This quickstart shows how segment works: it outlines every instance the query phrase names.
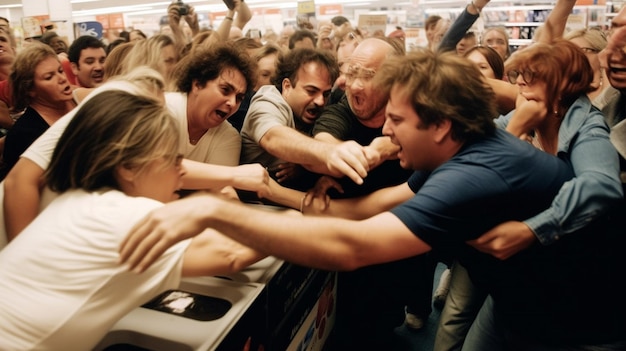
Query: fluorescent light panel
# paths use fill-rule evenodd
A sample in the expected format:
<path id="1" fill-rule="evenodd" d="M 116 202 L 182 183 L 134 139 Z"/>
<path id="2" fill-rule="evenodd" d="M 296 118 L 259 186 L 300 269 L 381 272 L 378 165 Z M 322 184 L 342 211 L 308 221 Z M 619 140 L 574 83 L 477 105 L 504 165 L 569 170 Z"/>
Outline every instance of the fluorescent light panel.
<path id="1" fill-rule="evenodd" d="M 152 14 L 161 12 L 168 7 L 171 1 L 165 1 L 126 6 L 106 7 L 106 2 L 102 0 L 71 0 L 71 4 L 76 4 L 98 2 L 102 2 L 104 6 L 98 9 L 80 10 L 73 11 L 72 15 L 76 17 L 92 16 L 94 15 L 114 13 L 124 13 L 128 15 L 133 15 Z M 284 9 L 297 7 L 297 1 L 257 0 L 246 0 L 247 4 L 252 8 L 268 7 Z M 213 12 L 226 11 L 225 5 L 220 1 L 213 4 L 204 4 L 195 6 L 197 11 L 209 11 Z M 373 3 L 361 0 L 343 0 L 341 4 L 353 7 L 356 6 L 367 6 Z M 337 4 L 337 0 L 315 0 L 315 5 Z M 21 3 L 0 5 L 0 8 L 17 8 L 22 7 Z M 185 3 L 193 4 L 196 3 L 206 3 L 208 0 L 186 0 Z"/>

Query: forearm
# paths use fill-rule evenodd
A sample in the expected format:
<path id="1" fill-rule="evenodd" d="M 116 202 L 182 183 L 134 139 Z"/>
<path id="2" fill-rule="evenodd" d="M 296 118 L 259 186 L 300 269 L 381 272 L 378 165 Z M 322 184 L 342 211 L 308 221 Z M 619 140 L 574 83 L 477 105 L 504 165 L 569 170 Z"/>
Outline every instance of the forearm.
<path id="1" fill-rule="evenodd" d="M 472 3 L 468 4 L 446 33 L 440 44 L 439 49 L 442 52 L 455 50 L 457 43 L 462 39 L 465 34 L 472 26 L 479 17 L 479 11 L 482 11 L 482 8 L 487 5 L 488 1 L 484 0 L 474 0 Z"/>
<path id="2" fill-rule="evenodd" d="M 326 163 L 332 145 L 328 143 L 316 140 L 297 131 L 289 127 L 279 126 L 271 129 L 261 138 L 260 143 L 261 147 L 274 156 L 284 161 L 301 165 L 311 171 L 316 173 L 325 174 L 329 173 Z"/>
<path id="3" fill-rule="evenodd" d="M 10 174 L 4 181 L 4 196 L 3 207 L 6 233 L 9 241 L 13 239 L 38 215 L 41 197 L 41 190 L 37 182 L 33 183 L 29 182 L 25 179 L 19 180 Z"/>
<path id="4" fill-rule="evenodd" d="M 538 42 L 549 43 L 555 39 L 563 36 L 567 22 L 568 17 L 571 13 L 576 3 L 576 0 L 557 0 L 555 6 L 546 19 L 543 30 L 540 33 L 539 37 L 534 41 Z"/>
<path id="5" fill-rule="evenodd" d="M 237 15 L 234 20 L 234 25 L 238 27 L 243 30 L 245 26 L 250 20 L 252 16 L 251 10 L 249 8 L 246 3 L 242 1 L 237 9 Z"/>
<path id="6" fill-rule="evenodd" d="M 239 188 L 237 167 L 215 165 L 185 159 L 182 161 L 187 172 L 183 177 L 183 189 L 194 190 L 219 189 L 229 186 L 233 186 L 235 188 Z"/>
<path id="7" fill-rule="evenodd" d="M 221 202 L 209 207 L 204 226 L 215 229 L 237 241 L 260 252 L 266 252 L 285 260 L 299 264 L 321 269 L 336 270 L 347 270 L 355 268 L 350 259 L 350 250 L 348 238 L 355 229 L 354 222 L 340 219 L 328 218 L 322 221 L 317 218 L 311 218 L 296 216 L 288 216 L 251 208 L 244 205 L 225 202 Z"/>
<path id="8" fill-rule="evenodd" d="M 233 23 L 235 12 L 234 10 L 228 10 L 226 15 L 222 21 L 216 32 L 217 32 L 221 41 L 225 41 L 228 40 L 230 32 L 231 27 Z"/>
<path id="9" fill-rule="evenodd" d="M 552 244 L 564 236 L 577 231 L 603 215 L 622 199 L 620 189 L 608 189 L 607 185 L 611 181 L 601 181 L 598 176 L 591 179 L 578 177 L 565 184 L 561 191 L 554 200 L 550 208 L 524 222 L 533 232 L 539 241 L 544 245 Z M 604 188 L 601 194 L 590 192 L 586 188 L 597 189 L 600 185 Z M 596 182 L 592 186 L 589 182 Z"/>
<path id="10" fill-rule="evenodd" d="M 172 32 L 172 35 L 177 52 L 181 52 L 184 46 L 186 45 L 187 41 L 183 31 L 180 25 L 181 16 L 178 13 L 178 9 L 173 3 L 168 10 L 168 23 Z"/>
<path id="11" fill-rule="evenodd" d="M 310 205 L 306 206 L 303 200 L 306 192 L 296 190 L 284 187 L 274 181 L 270 181 L 270 191 L 267 197 L 269 200 L 294 209 L 301 210 L 304 214 L 309 215 L 339 217 L 349 219 L 358 220 L 368 218 L 388 210 L 407 200 L 412 196 L 412 193 L 406 184 L 402 184 L 394 187 L 385 188 L 364 196 L 356 198 L 338 199 L 331 199 L 328 206 L 323 206 L 321 199 L 315 199 Z"/>
<path id="12" fill-rule="evenodd" d="M 242 245 L 216 231 L 211 229 L 207 229 L 202 233 L 193 238 L 184 255 L 182 276 L 209 276 L 229 274 L 235 273 L 260 260 L 267 256 L 264 254 Z M 207 261 L 207 257 L 212 258 Z"/>
<path id="13" fill-rule="evenodd" d="M 533 231 L 542 244 L 546 245 L 558 240 L 561 236 L 575 232 L 608 211 L 612 206 L 623 198 L 621 183 L 619 177 L 619 168 L 618 157 L 608 139 L 606 127 L 600 121 L 601 117 L 597 117 L 598 122 L 596 127 L 582 126 L 579 135 L 575 137 L 570 148 L 568 156 L 576 177 L 564 184 L 554 199 L 550 208 L 525 222 Z"/>
<path id="14" fill-rule="evenodd" d="M 8 107 L 5 102 L 1 101 L 0 102 L 0 127 L 2 128 L 9 129 L 13 126 L 14 122 L 10 115 L 10 112 Z"/>
<path id="15" fill-rule="evenodd" d="M 334 137 L 334 136 L 327 132 L 319 132 L 321 133 L 317 133 L 314 137 L 315 140 L 317 140 L 334 144 L 339 144 L 343 142 L 343 140 L 340 140 Z"/>

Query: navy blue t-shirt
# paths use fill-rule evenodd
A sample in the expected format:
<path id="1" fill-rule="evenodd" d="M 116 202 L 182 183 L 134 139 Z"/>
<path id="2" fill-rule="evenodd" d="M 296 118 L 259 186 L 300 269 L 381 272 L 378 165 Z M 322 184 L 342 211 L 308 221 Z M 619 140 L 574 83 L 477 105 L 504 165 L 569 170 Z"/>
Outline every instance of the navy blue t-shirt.
<path id="1" fill-rule="evenodd" d="M 611 281 L 612 269 L 619 271 L 624 267 L 623 255 L 616 251 L 616 233 L 601 219 L 549 246 L 543 246 L 536 241 L 531 247 L 503 261 L 473 249 L 465 241 L 477 238 L 497 225 L 507 221 L 523 221 L 547 209 L 564 182 L 573 177 L 573 171 L 567 162 L 541 151 L 499 129 L 494 136 L 465 145 L 455 156 L 432 172 L 415 172 L 408 181 L 410 188 L 416 192 L 415 196 L 391 211 L 417 236 L 437 251 L 458 258 L 468 270 L 473 282 L 492 294 L 498 312 L 504 316 L 504 322 L 512 330 L 539 340 L 578 343 L 590 343 L 615 339 L 624 330 L 624 304 L 615 305 L 624 288 L 599 288 Z"/>
<path id="2" fill-rule="evenodd" d="M 524 220 L 540 212 L 548 207 L 564 182 L 572 178 L 572 170 L 564 161 L 543 152 L 501 130 L 497 130 L 495 136 L 465 145 L 453 158 L 430 173 L 417 171 L 408 179 L 408 186 L 417 193 L 413 198 L 392 210 L 415 234 L 434 248 L 444 245 L 455 245 L 478 237 L 496 225 L 508 220 Z"/>
<path id="3" fill-rule="evenodd" d="M 548 208 L 564 182 L 573 177 L 572 167 L 564 161 L 539 150 L 499 129 L 494 136 L 467 144 L 450 160 L 431 172 L 415 172 L 408 181 L 409 185 L 416 193 L 414 197 L 391 211 L 416 235 L 430 245 L 433 249 L 458 258 L 468 270 L 473 282 L 491 294 L 506 324 L 513 330 L 540 340 L 579 342 L 592 342 L 612 337 L 616 333 L 615 319 L 602 313 L 611 313 L 615 306 L 604 309 L 597 304 L 606 290 L 597 288 L 600 281 L 605 278 L 606 267 L 613 265 L 610 240 L 601 237 L 605 230 L 592 224 L 580 233 L 573 233 L 553 245 L 545 247 L 538 243 L 504 261 L 482 253 L 465 244 L 465 241 L 477 238 L 497 225 L 506 221 L 523 221 Z"/>

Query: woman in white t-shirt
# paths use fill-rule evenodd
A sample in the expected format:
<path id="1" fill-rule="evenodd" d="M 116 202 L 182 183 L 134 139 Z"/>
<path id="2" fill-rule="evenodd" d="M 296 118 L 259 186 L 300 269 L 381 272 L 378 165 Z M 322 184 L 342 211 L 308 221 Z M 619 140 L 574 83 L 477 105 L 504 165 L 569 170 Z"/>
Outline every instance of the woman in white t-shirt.
<path id="1" fill-rule="evenodd" d="M 151 268 L 140 274 L 130 271 L 127 265 L 120 264 L 118 251 L 120 244 L 134 224 L 151 210 L 177 198 L 185 170 L 178 149 L 178 124 L 164 107 L 162 100 L 150 95 L 138 96 L 119 90 L 109 90 L 93 96 L 79 108 L 61 136 L 44 176 L 45 184 L 59 195 L 8 245 L 0 253 L 0 350 L 91 350 L 116 322 L 131 310 L 145 303 L 163 291 L 178 287 L 181 275 L 212 275 L 229 273 L 240 269 L 260 259 L 261 255 L 226 238 L 212 230 L 205 231 L 200 238 L 181 242 L 169 249 Z"/>

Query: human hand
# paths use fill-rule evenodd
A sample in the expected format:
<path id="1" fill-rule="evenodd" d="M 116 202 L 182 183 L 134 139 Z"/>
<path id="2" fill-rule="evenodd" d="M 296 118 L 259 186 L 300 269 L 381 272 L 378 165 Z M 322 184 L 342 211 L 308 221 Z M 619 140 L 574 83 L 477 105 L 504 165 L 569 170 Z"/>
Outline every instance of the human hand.
<path id="1" fill-rule="evenodd" d="M 229 10 L 233 11 L 237 11 L 240 6 L 241 2 L 241 0 L 223 0 L 224 4 L 226 5 Z"/>
<path id="2" fill-rule="evenodd" d="M 303 202 L 303 206 L 309 207 L 316 199 L 320 201 L 322 205 L 321 204 L 320 210 L 323 211 L 327 208 L 330 202 L 330 198 L 327 194 L 327 191 L 332 188 L 336 189 L 338 192 L 343 193 L 343 189 L 339 183 L 333 178 L 329 176 L 322 176 L 317 181 L 313 188 L 309 189 L 305 195 Z"/>
<path id="3" fill-rule="evenodd" d="M 256 192 L 259 197 L 263 197 L 264 195 L 269 193 L 269 185 L 270 177 L 268 171 L 261 164 L 255 163 L 257 164 L 246 164 L 240 165 L 234 168 L 233 181 L 233 187 L 237 189 Z"/>
<path id="4" fill-rule="evenodd" d="M 371 142 L 368 147 L 376 151 L 379 155 L 380 159 L 376 163 L 372 163 L 372 160 L 370 160 L 370 169 L 371 169 L 377 166 L 381 163 L 387 160 L 397 159 L 397 154 L 400 150 L 400 146 L 393 143 L 390 137 L 386 136 L 375 137 Z"/>
<path id="5" fill-rule="evenodd" d="M 491 255 L 501 260 L 504 260 L 529 247 L 536 239 L 534 234 L 530 228 L 522 222 L 514 221 L 507 221 L 493 228 L 475 240 L 465 242 L 477 250 Z"/>
<path id="6" fill-rule="evenodd" d="M 334 146 L 327 158 L 326 166 L 331 176 L 338 177 L 347 176 L 357 184 L 362 184 L 370 168 L 366 152 L 363 146 L 354 141 L 346 141 Z"/>
<path id="7" fill-rule="evenodd" d="M 331 38 L 332 40 L 333 29 L 332 24 L 322 24 L 324 25 L 320 25 L 318 31 L 318 37 L 321 38 Z"/>
<path id="8" fill-rule="evenodd" d="M 520 94 L 517 99 L 516 104 L 516 108 L 506 128 L 510 133 L 526 141 L 531 131 L 538 127 L 548 114 L 547 108 L 543 100 L 527 99 L 524 95 Z"/>
<path id="9" fill-rule="evenodd" d="M 188 24 L 190 28 L 195 29 L 195 28 L 199 28 L 198 16 L 196 12 L 194 7 L 190 5 L 188 5 L 188 11 L 187 15 L 183 16 L 183 17 Z"/>
<path id="10" fill-rule="evenodd" d="M 140 273 L 144 271 L 169 248 L 178 242 L 192 237 L 202 232 L 205 228 L 204 221 L 206 214 L 210 213 L 211 206 L 216 204 L 218 198 L 208 195 L 202 196 L 193 196 L 180 200 L 174 201 L 152 211 L 132 228 L 120 246 L 120 263 L 128 262 L 130 270 Z"/>
<path id="11" fill-rule="evenodd" d="M 181 18 L 179 11 L 179 6 L 176 2 L 172 2 L 168 7 L 167 12 L 168 16 L 168 20 L 170 27 L 175 26 L 175 27 L 179 27 L 179 23 Z"/>
<path id="12" fill-rule="evenodd" d="M 302 169 L 300 165 L 294 163 L 288 162 L 284 162 L 271 169 L 268 170 L 270 173 L 273 172 L 277 181 L 280 183 L 282 183 L 295 178 L 301 173 Z"/>

